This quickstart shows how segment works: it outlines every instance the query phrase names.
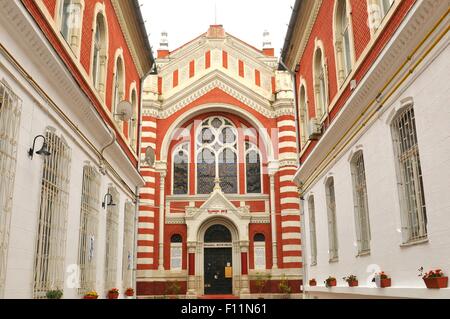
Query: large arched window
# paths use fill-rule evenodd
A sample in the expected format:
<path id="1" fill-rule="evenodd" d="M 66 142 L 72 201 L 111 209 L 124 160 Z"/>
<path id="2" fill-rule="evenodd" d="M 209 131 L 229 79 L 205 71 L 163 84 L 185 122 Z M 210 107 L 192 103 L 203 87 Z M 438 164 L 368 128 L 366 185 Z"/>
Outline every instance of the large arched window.
<path id="1" fill-rule="evenodd" d="M 114 77 L 113 84 L 113 89 L 112 112 L 115 119 L 117 119 L 116 117 L 118 104 L 124 99 L 125 87 L 125 76 L 124 65 L 122 57 L 118 56 L 116 60 Z M 123 127 L 123 123 L 116 120 L 121 129 Z"/>
<path id="2" fill-rule="evenodd" d="M 177 146 L 174 150 L 172 159 L 173 163 L 173 195 L 184 195 L 188 194 L 189 167 L 189 143 L 184 143 Z"/>
<path id="3" fill-rule="evenodd" d="M 311 195 L 308 200 L 309 222 L 310 234 L 310 238 L 311 260 L 311 266 L 313 266 L 317 265 L 317 237 L 316 228 L 315 207 L 315 203 L 314 196 Z"/>
<path id="4" fill-rule="evenodd" d="M 328 80 L 324 52 L 319 46 L 316 50 L 314 57 L 314 79 L 315 93 L 316 113 L 316 117 L 319 121 L 327 112 L 328 102 Z"/>
<path id="5" fill-rule="evenodd" d="M 303 83 L 300 87 L 299 94 L 299 103 L 300 123 L 301 146 L 305 145 L 309 138 L 309 120 L 306 88 L 304 84 Z"/>
<path id="6" fill-rule="evenodd" d="M 261 157 L 258 149 L 256 145 L 250 142 L 246 142 L 246 147 L 245 145 L 246 152 L 245 156 L 246 162 L 246 187 L 247 193 L 262 193 Z"/>
<path id="7" fill-rule="evenodd" d="M 136 144 L 137 142 L 137 125 L 139 121 L 138 116 L 138 103 L 136 89 L 132 89 L 131 91 L 130 100 L 132 106 L 132 110 L 133 114 L 131 119 L 129 120 L 128 129 L 129 130 L 128 135 L 131 147 L 135 150 L 137 146 Z"/>
<path id="8" fill-rule="evenodd" d="M 328 224 L 329 246 L 329 261 L 333 262 L 337 261 L 339 257 L 338 252 L 338 237 L 337 230 L 336 207 L 336 202 L 335 193 L 334 180 L 332 177 L 327 180 L 326 185 L 326 195 Z"/>
<path id="9" fill-rule="evenodd" d="M 353 63 L 352 52 L 353 52 L 351 32 L 350 13 L 349 7 L 346 0 L 337 0 L 336 5 L 334 19 L 334 30 L 336 61 L 338 83 L 342 85 L 352 70 Z"/>
<path id="10" fill-rule="evenodd" d="M 69 45 L 74 53 L 78 56 L 80 51 L 81 36 L 82 22 L 82 15 L 84 8 L 84 1 L 80 0 L 59 0 L 59 26 L 61 34 L 66 41 Z"/>
<path id="11" fill-rule="evenodd" d="M 238 136 L 235 126 L 227 119 L 219 117 L 212 117 L 203 121 L 197 131 L 196 137 L 197 151 L 197 193 L 202 194 L 208 194 L 212 192 L 214 187 L 214 180 L 220 177 L 220 184 L 224 193 L 234 194 L 238 192 L 238 185 L 237 172 L 238 168 L 237 159 L 237 140 Z"/>
<path id="12" fill-rule="evenodd" d="M 372 34 L 373 33 L 379 28 L 386 15 L 387 15 L 391 8 L 395 0 L 368 0 L 368 4 L 369 24 Z"/>
<path id="13" fill-rule="evenodd" d="M 91 71 L 92 81 L 95 88 L 100 94 L 104 98 L 105 88 L 106 67 L 107 63 L 107 27 L 104 15 L 102 13 L 98 13 L 96 17 L 94 28 L 93 41 L 92 66 Z"/>

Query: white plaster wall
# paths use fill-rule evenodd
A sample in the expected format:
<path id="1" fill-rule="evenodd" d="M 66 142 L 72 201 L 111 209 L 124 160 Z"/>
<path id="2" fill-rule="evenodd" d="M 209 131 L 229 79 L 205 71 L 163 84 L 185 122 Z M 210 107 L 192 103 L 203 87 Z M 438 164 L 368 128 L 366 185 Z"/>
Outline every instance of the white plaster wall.
<path id="1" fill-rule="evenodd" d="M 352 146 L 312 188 L 305 197 L 306 236 L 308 265 L 308 278 L 317 278 L 319 288 L 308 288 L 315 295 L 328 298 L 333 290 L 341 294 L 350 293 L 359 289 L 358 294 L 362 295 L 371 294 L 387 296 L 394 290 L 395 296 L 444 297 L 450 298 L 450 289 L 429 292 L 416 271 L 422 266 L 427 270 L 439 268 L 450 274 L 450 185 L 450 91 L 449 87 L 450 61 L 450 50 L 448 46 L 432 61 L 425 61 L 432 63 L 412 83 L 406 84 L 399 90 L 400 93 L 382 115 Z M 402 243 L 399 201 L 393 144 L 388 120 L 395 107 L 399 107 L 401 99 L 413 97 L 421 164 L 422 168 L 428 223 L 428 243 L 401 248 Z M 349 158 L 358 145 L 363 147 L 365 163 L 372 239 L 370 256 L 356 257 L 357 252 L 354 216 L 352 181 Z M 328 232 L 325 187 L 324 183 L 328 176 L 333 176 L 335 181 L 337 225 L 339 248 L 339 262 L 328 263 Z M 312 193 L 315 198 L 315 205 L 318 257 L 318 265 L 310 267 L 310 239 L 308 199 Z M 381 269 L 392 277 L 393 288 L 385 289 L 362 289 L 375 286 L 369 280 L 372 273 Z M 358 275 L 360 288 L 343 288 L 347 285 L 341 278 L 350 274 Z M 341 288 L 334 288 L 329 291 L 320 287 L 329 275 L 336 277 Z"/>

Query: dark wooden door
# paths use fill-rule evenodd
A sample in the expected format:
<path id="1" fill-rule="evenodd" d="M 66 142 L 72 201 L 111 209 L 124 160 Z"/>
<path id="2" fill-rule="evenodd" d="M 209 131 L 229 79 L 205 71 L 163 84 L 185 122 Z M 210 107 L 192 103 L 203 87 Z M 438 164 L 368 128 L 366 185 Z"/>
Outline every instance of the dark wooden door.
<path id="1" fill-rule="evenodd" d="M 204 264 L 205 278 L 204 276 L 205 294 L 208 295 L 215 295 L 219 294 L 230 295 L 232 294 L 232 278 L 225 278 L 225 269 L 228 265 L 232 267 L 232 248 L 205 248 L 204 257 Z"/>

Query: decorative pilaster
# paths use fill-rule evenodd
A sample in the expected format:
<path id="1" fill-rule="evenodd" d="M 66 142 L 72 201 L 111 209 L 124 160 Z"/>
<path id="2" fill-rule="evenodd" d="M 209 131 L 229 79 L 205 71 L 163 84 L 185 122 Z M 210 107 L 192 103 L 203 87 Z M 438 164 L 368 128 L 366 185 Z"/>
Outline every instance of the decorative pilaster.
<path id="1" fill-rule="evenodd" d="M 164 271 L 164 235 L 165 213 L 165 184 L 166 170 L 162 171 L 160 171 L 160 192 L 159 215 L 159 253 L 158 270 L 162 271 L 163 269 Z"/>
<path id="2" fill-rule="evenodd" d="M 272 162 L 269 165 L 270 189 L 270 203 L 271 223 L 272 245 L 272 269 L 278 269 L 277 244 L 277 237 L 276 216 L 275 189 L 275 175 L 278 169 L 278 163 Z"/>
<path id="3" fill-rule="evenodd" d="M 250 292 L 249 286 L 248 267 L 248 259 L 249 241 L 240 241 L 241 261 L 241 287 L 240 292 L 241 296 L 244 294 L 249 294 Z"/>
<path id="4" fill-rule="evenodd" d="M 195 264 L 196 253 L 197 247 L 197 243 L 195 242 L 189 242 L 187 243 L 188 253 L 188 287 L 187 295 L 190 296 L 196 296 L 197 294 L 196 286 L 195 271 L 196 273 Z"/>

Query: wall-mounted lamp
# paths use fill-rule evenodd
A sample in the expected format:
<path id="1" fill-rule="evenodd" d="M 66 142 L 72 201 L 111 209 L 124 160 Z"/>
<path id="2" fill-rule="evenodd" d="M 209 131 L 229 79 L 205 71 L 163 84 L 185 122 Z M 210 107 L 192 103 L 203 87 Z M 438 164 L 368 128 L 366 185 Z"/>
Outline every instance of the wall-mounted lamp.
<path id="1" fill-rule="evenodd" d="M 35 153 L 42 156 L 50 156 L 51 154 L 48 149 L 48 146 L 46 137 L 42 135 L 39 135 L 34 138 L 33 145 L 28 152 L 29 157 L 32 159 L 33 159 L 34 153 Z M 38 138 L 42 138 L 43 139 L 43 143 L 42 148 L 35 152 L 35 147 L 36 141 Z"/>
<path id="2" fill-rule="evenodd" d="M 114 206 L 117 204 L 113 203 L 113 198 L 112 194 L 108 193 L 106 195 L 105 193 L 104 199 L 102 204 L 102 208 L 104 209 L 108 206 Z"/>

